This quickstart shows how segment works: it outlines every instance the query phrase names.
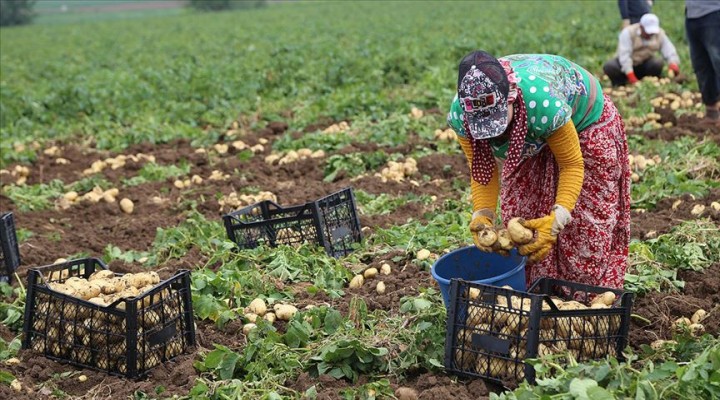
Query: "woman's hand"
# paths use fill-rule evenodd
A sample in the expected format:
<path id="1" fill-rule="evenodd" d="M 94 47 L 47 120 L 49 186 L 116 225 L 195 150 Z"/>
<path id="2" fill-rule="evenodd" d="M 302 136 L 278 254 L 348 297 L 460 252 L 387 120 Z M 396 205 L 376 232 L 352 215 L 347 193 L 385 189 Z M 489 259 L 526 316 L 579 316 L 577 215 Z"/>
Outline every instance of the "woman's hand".
<path id="1" fill-rule="evenodd" d="M 491 219 L 487 216 L 483 215 L 477 215 L 472 220 L 469 226 L 475 245 L 477 248 L 484 252 L 493 252 L 492 246 L 495 242 L 497 238 Z"/>
<path id="2" fill-rule="evenodd" d="M 528 220 L 523 223 L 525 227 L 536 231 L 536 238 L 531 242 L 518 248 L 520 254 L 527 256 L 531 264 L 537 263 L 546 258 L 553 246 L 557 241 L 557 236 L 562 229 L 572 220 L 569 211 L 560 205 L 555 205 L 552 212 L 547 216 L 536 219 Z"/>
<path id="3" fill-rule="evenodd" d="M 484 210 L 480 211 L 476 211 L 469 227 L 472 235 L 475 246 L 480 250 L 484 252 L 494 252 L 505 256 L 510 255 L 508 251 L 500 247 L 498 240 L 498 232 L 493 223 L 494 217 L 494 213 L 488 210 Z"/>

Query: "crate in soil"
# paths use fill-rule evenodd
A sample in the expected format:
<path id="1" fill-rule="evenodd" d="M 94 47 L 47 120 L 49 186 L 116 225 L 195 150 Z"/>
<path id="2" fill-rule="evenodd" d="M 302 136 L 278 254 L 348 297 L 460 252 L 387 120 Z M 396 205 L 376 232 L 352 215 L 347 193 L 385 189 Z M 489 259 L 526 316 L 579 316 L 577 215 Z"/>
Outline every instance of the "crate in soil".
<path id="1" fill-rule="evenodd" d="M 579 361 L 599 359 L 610 355 L 622 360 L 622 350 L 626 347 L 633 296 L 630 292 L 541 277 L 525 292 L 455 279 L 451 282 L 445 353 L 445 366 L 448 371 L 462 376 L 479 377 L 503 383 L 520 381 L 524 378 L 534 383 L 535 370 L 523 360 L 554 353 L 564 353 Z M 615 296 L 613 303 L 605 308 L 596 304 L 582 309 L 578 304 L 590 304 L 602 300 L 596 295 L 611 291 Z"/>
<path id="2" fill-rule="evenodd" d="M 15 272 L 20 263 L 20 256 L 14 221 L 13 213 L 2 213 L 0 216 L 0 282 L 11 282 L 13 273 Z"/>
<path id="3" fill-rule="evenodd" d="M 361 240 L 361 230 L 354 195 L 350 187 L 317 200 L 301 205 L 283 207 L 272 201 L 263 201 L 226 215 L 223 218 L 228 236 L 241 249 L 249 249 L 264 245 L 272 247 L 279 245 L 297 246 L 306 243 L 313 243 L 323 247 L 330 256 L 339 257 L 349 254 L 353 249 L 353 244 Z"/>
<path id="4" fill-rule="evenodd" d="M 137 295 L 116 300 L 107 305 L 96 304 L 101 295 L 88 300 L 69 295 L 67 291 L 71 284 L 81 278 L 88 279 L 94 272 L 108 269 L 100 259 L 86 258 L 29 270 L 22 343 L 23 349 L 33 349 L 51 359 L 130 378 L 141 377 L 154 367 L 183 353 L 195 344 L 195 327 L 193 319 L 190 286 L 190 272 L 186 270 L 179 271 L 172 278 L 140 288 Z M 129 281 L 129 275 L 117 274 L 107 271 L 108 282 Z"/>

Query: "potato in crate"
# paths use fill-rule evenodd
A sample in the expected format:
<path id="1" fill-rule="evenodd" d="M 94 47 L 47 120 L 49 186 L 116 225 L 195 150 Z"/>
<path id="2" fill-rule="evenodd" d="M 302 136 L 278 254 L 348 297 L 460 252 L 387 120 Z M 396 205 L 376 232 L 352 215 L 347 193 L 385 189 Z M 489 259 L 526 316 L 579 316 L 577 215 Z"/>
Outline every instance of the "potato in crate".
<path id="1" fill-rule="evenodd" d="M 0 282 L 12 282 L 12 277 L 20 262 L 20 256 L 16 234 L 13 214 L 9 212 L 7 213 L 0 213 Z"/>
<path id="2" fill-rule="evenodd" d="M 347 255 L 354 249 L 353 244 L 362 240 L 361 229 L 352 188 L 347 188 L 317 200 L 300 205 L 285 207 L 268 200 L 260 202 L 223 216 L 224 222 L 228 236 L 241 249 L 249 249 L 264 245 L 272 247 L 279 245 L 300 245 L 304 243 L 312 243 L 323 247 L 330 256 L 339 257 Z"/>
<path id="3" fill-rule="evenodd" d="M 100 259 L 86 258 L 29 270 L 22 343 L 23 349 L 32 349 L 52 359 L 129 378 L 141 377 L 152 368 L 185 352 L 196 343 L 190 288 L 190 271 L 180 270 L 169 279 L 161 281 L 155 271 L 132 274 L 118 274 L 109 270 Z"/>
<path id="4" fill-rule="evenodd" d="M 535 374 L 533 367 L 525 363 L 525 359 L 560 353 L 572 356 L 577 362 L 612 356 L 622 360 L 622 350 L 626 346 L 632 302 L 632 294 L 624 291 L 547 278 L 541 278 L 536 281 L 527 292 L 512 290 L 509 286 L 499 287 L 455 279 L 451 282 L 445 353 L 445 366 L 448 371 L 459 375 L 483 378 L 500 382 L 516 382 L 526 378 L 530 382 L 534 382 Z"/>

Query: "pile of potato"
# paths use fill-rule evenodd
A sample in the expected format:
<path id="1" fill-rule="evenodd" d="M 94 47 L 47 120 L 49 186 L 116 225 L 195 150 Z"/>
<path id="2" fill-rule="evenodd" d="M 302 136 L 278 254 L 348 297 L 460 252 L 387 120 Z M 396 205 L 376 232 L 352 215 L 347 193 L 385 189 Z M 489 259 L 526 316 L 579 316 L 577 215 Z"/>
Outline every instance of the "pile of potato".
<path id="1" fill-rule="evenodd" d="M 83 170 L 83 175 L 90 175 L 102 172 L 104 169 L 109 168 L 115 170 L 124 167 L 127 161 L 130 160 L 134 162 L 139 162 L 144 160 L 151 163 L 155 162 L 155 156 L 141 153 L 138 153 L 134 155 L 127 155 L 121 154 L 115 157 L 107 158 L 103 160 L 95 160 L 88 169 Z"/>
<path id="2" fill-rule="evenodd" d="M 127 335 L 126 302 L 118 300 L 138 297 L 156 287 L 160 280 L 156 272 L 148 272 L 116 276 L 111 270 L 97 270 L 87 279 L 69 275 L 69 270 L 51 272 L 48 276 L 48 287 L 54 291 L 80 299 L 101 307 L 114 306 L 107 309 L 101 309 L 81 302 L 69 301 L 59 296 L 37 292 L 32 328 L 35 333 L 31 341 L 31 349 L 52 356 L 123 374 L 127 373 Z M 182 306 L 177 292 L 171 292 L 169 287 L 154 294 L 141 297 L 137 302 L 137 370 L 147 370 L 183 352 Z M 147 339 L 155 333 L 165 328 L 170 324 L 175 324 L 175 335 L 168 343 L 151 346 Z"/>
<path id="3" fill-rule="evenodd" d="M 476 288 L 470 288 L 468 295 L 469 303 L 464 329 L 459 329 L 456 336 L 455 364 L 458 369 L 490 377 L 523 379 L 525 366 L 522 361 L 526 358 L 528 335 L 528 326 L 531 315 L 531 299 L 514 296 L 497 295 L 493 304 L 479 302 L 481 291 Z M 540 317 L 538 357 L 554 354 L 565 353 L 572 355 L 576 360 L 587 360 L 614 354 L 621 321 L 621 315 L 595 315 L 566 317 L 561 314 L 557 316 Z M 549 297 L 560 312 L 568 311 L 611 308 L 616 299 L 615 293 L 608 291 L 597 296 L 587 305 L 574 300 L 565 301 L 557 297 Z M 509 354 L 495 354 L 473 346 L 472 341 L 473 334 L 492 336 L 499 339 L 511 341 Z M 547 302 L 542 302 L 542 311 L 555 311 Z M 508 285 L 502 288 L 513 290 Z"/>
<path id="4" fill-rule="evenodd" d="M 256 194 L 241 194 L 239 195 L 234 191 L 226 196 L 221 197 L 218 201 L 221 211 L 227 208 L 234 210 L 246 206 L 261 202 L 267 200 L 277 202 L 277 196 L 271 192 L 266 191 L 262 191 Z M 260 212 L 259 207 L 256 211 Z"/>
<path id="5" fill-rule="evenodd" d="M 394 181 L 398 182 L 402 181 L 406 178 L 418 173 L 417 162 L 414 158 L 409 157 L 403 162 L 388 161 L 387 167 L 382 169 L 380 173 L 376 173 L 375 176 L 380 178 L 383 183 L 390 181 Z"/>
<path id="6" fill-rule="evenodd" d="M 533 240 L 534 234 L 532 230 L 523 227 L 524 219 L 517 217 L 512 219 L 508 222 L 507 229 L 503 228 L 499 229 L 487 228 L 478 232 L 478 240 L 481 245 L 492 248 L 496 251 L 504 252 L 510 250 L 516 246 L 526 244 Z"/>
<path id="7" fill-rule="evenodd" d="M 258 319 L 263 319 L 272 324 L 277 320 L 288 321 L 299 311 L 294 305 L 280 303 L 274 304 L 272 310 L 269 310 L 267 305 L 263 299 L 259 298 L 255 298 L 244 310 L 244 317 L 248 322 L 243 325 L 243 334 L 248 335 L 251 330 L 256 328 Z"/>
<path id="8" fill-rule="evenodd" d="M 436 129 L 434 132 L 434 137 L 436 140 L 445 141 L 455 141 L 457 136 L 453 129 L 449 128 L 444 130 Z"/>
<path id="9" fill-rule="evenodd" d="M 300 160 L 304 160 L 310 158 L 318 159 L 325 157 L 325 152 L 322 150 L 311 151 L 313 150 L 306 148 L 302 148 L 295 151 L 296 150 L 291 150 L 284 154 L 277 153 L 273 153 L 265 157 L 265 163 L 272 165 L 276 164 L 279 165 L 283 165 L 293 163 Z"/>
<path id="10" fill-rule="evenodd" d="M 16 165 L 13 170 L 0 169 L 0 175 L 5 175 L 5 174 L 9 175 L 16 180 L 15 184 L 19 186 L 23 185 L 27 182 L 27 178 L 29 177 L 30 172 L 29 168 L 21 165 Z"/>

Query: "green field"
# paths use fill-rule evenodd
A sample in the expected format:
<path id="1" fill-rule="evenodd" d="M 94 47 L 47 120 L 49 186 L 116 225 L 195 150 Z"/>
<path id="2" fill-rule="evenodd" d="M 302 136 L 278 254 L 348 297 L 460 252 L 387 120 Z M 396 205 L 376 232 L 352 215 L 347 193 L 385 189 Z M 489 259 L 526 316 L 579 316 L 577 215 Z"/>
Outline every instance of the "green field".
<path id="1" fill-rule="evenodd" d="M 398 109 L 414 106 L 444 108 L 452 94 L 454 69 L 458 59 L 472 49 L 483 48 L 493 53 L 542 52 L 564 55 L 598 74 L 605 59 L 611 56 L 616 46 L 616 7 L 610 2 L 589 2 L 578 8 L 564 3 L 518 2 L 451 4 L 431 2 L 378 4 L 368 3 L 302 3 L 278 5 L 259 10 L 217 14 L 195 14 L 154 19 L 150 25 L 145 19 L 75 25 L 21 27 L 0 32 L 2 76 L 0 128 L 5 144 L 31 139 L 64 138 L 83 132 L 95 135 L 100 148 L 118 149 L 145 139 L 160 143 L 180 136 L 194 137 L 201 133 L 199 126 L 222 130 L 239 114 L 250 114 L 261 107 L 267 118 L 284 111 L 293 111 L 293 128 L 302 127 L 323 116 L 335 119 L 358 118 L 383 118 Z M 659 3 L 657 11 L 680 52 L 683 70 L 690 71 L 683 31 L 681 5 L 677 2 Z M 465 23 L 468 14 L 484 19 L 482 24 Z M 15 156 L 3 151 L 3 164 Z"/>
<path id="2" fill-rule="evenodd" d="M 265 8 L 205 14 L 182 9 L 80 13 L 73 8 L 132 3 L 128 1 L 38 1 L 35 24 L 0 29 L 0 208 L 15 212 L 23 262 L 17 274 L 24 284 L 28 269 L 64 258 L 96 256 L 125 272 L 156 270 L 164 278 L 181 268 L 191 268 L 193 309 L 201 342 L 194 354 L 143 381 L 130 381 L 62 364 L 37 375 L 41 357 L 20 349 L 25 286 L 0 284 L 0 361 L 18 359 L 0 365 L 0 397 L 67 398 L 201 399 L 394 399 L 396 388 L 407 385 L 425 393 L 421 398 L 481 399 L 473 384 L 443 373 L 446 310 L 428 269 L 440 254 L 470 244 L 467 170 L 456 143 L 437 140 L 435 131 L 446 129 L 445 113 L 456 90 L 458 60 L 475 48 L 497 54 L 552 53 L 564 56 L 602 77 L 602 65 L 615 51 L 620 22 L 616 1 L 348 2 L 272 2 Z M 493 399 L 706 399 L 720 397 L 720 349 L 717 296 L 712 290 L 720 256 L 717 203 L 720 184 L 720 149 L 715 132 L 696 127 L 698 103 L 669 112 L 674 122 L 659 129 L 647 120 L 628 128 L 630 153 L 660 160 L 636 171 L 632 192 L 633 231 L 626 288 L 637 296 L 626 363 L 612 358 L 578 364 L 556 354 L 537 362 L 539 385 L 523 384 L 514 391 L 499 384 L 489 387 Z M 313 246 L 266 248 L 236 252 L 220 221 L 229 198 L 272 192 L 282 202 L 305 200 L 344 186 L 355 186 L 361 221 L 369 221 L 363 242 L 348 256 L 335 259 Z M 691 79 L 685 83 L 644 81 L 632 91 L 612 94 L 624 118 L 647 116 L 654 97 L 697 93 L 684 32 L 684 1 L 659 1 L 653 8 L 680 55 L 682 69 Z M 279 325 L 258 320 L 255 330 L 241 331 L 252 320 L 246 308 L 255 297 L 272 304 L 298 304 L 298 314 Z M 114 201 L 67 203 L 71 192 L 80 198 L 112 188 L 136 203 L 134 215 L 121 213 Z M 377 278 L 369 278 L 362 289 L 348 288 L 352 277 L 385 263 L 393 264 L 385 298 L 375 286 Z M 383 168 L 410 158 L 416 159 L 419 169 L 397 183 L 378 179 Z M 673 327 L 673 321 L 705 306 L 708 316 L 705 334 Z M 304 149 L 324 154 L 285 165 L 267 160 Z M 141 154 L 148 158 L 114 168 L 115 156 L 131 157 Z M 652 350 L 649 344 L 658 338 L 677 341 Z M 322 131 L 343 121 L 350 126 L 330 134 Z M 68 164 L 59 163 L 56 151 L 67 151 Z M 60 2 L 68 5 L 68 13 L 51 12 Z M 430 258 L 417 257 L 427 248 Z"/>

